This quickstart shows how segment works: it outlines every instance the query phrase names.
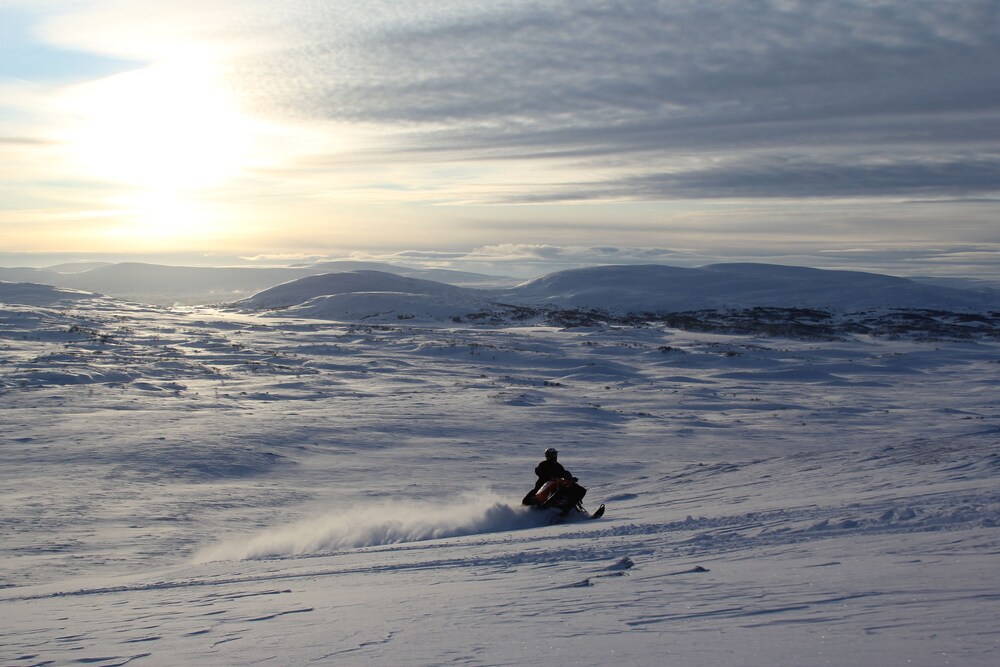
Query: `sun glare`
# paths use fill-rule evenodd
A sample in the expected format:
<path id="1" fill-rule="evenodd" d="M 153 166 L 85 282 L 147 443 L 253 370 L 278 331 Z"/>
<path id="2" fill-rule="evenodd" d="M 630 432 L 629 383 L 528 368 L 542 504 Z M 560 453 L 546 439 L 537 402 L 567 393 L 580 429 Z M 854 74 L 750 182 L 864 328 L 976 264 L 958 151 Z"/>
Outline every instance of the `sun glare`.
<path id="1" fill-rule="evenodd" d="M 266 177 L 271 192 L 294 195 L 313 185 L 316 175 L 336 174 L 336 182 L 324 184 L 323 197 L 340 197 L 348 201 L 357 194 L 358 174 L 342 166 L 311 165 L 311 155 L 344 155 L 358 145 L 351 131 L 329 123 L 294 127 L 244 113 L 228 74 L 210 53 L 202 53 L 197 57 L 176 57 L 141 68 L 60 90 L 53 106 L 64 123 L 58 135 L 69 173 L 90 187 L 90 204 L 108 224 L 94 234 L 130 247 L 197 246 L 206 240 L 247 236 L 248 220 L 259 218 L 260 190 L 251 185 Z M 254 234 L 269 233 L 255 228 Z M 284 165 L 298 165 L 285 171 Z"/>
<path id="2" fill-rule="evenodd" d="M 93 176 L 135 186 L 162 189 L 202 188 L 216 184 L 237 172 L 246 157 L 250 132 L 248 121 L 241 116 L 221 81 L 207 63 L 181 59 L 153 65 L 78 86 L 71 90 L 66 103 L 77 120 L 67 138 L 75 160 Z"/>
<path id="3" fill-rule="evenodd" d="M 73 118 L 62 136 L 71 162 L 87 179 L 96 179 L 112 185 L 116 191 L 107 205 L 117 208 L 122 225 L 108 229 L 108 235 L 134 245 L 200 239 L 219 231 L 208 209 L 198 204 L 198 194 L 239 175 L 254 157 L 255 123 L 241 114 L 225 83 L 207 59 L 179 58 L 72 87 L 61 99 L 59 106 Z"/>

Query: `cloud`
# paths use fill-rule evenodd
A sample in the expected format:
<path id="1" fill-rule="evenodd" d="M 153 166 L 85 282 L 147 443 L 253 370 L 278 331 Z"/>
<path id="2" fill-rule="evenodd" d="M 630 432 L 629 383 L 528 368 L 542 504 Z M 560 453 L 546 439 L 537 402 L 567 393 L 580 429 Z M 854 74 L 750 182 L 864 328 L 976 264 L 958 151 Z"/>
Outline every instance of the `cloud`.
<path id="1" fill-rule="evenodd" d="M 263 263 L 300 262 L 323 261 L 327 256 L 311 253 L 262 253 L 256 255 L 239 257 L 239 259 L 245 261 L 255 263 L 259 262 Z"/>
<path id="2" fill-rule="evenodd" d="M 732 197 L 959 196 L 996 191 L 996 155 L 1000 148 L 1000 84 L 986 63 L 1000 62 L 1000 35 L 992 0 L 945 4 L 929 0 L 899 2 L 650 2 L 436 3 L 433 13 L 417 6 L 343 14 L 338 6 L 311 6 L 306 23 L 305 5 L 297 4 L 287 33 L 298 39 L 243 62 L 245 90 L 261 107 L 290 118 L 348 123 L 382 132 L 378 158 L 400 163 L 465 162 L 466 178 L 453 179 L 441 192 L 442 200 L 472 203 L 530 203 Z M 504 173 L 503 161 L 546 163 L 564 179 L 525 186 Z M 487 181 L 467 164 L 476 161 L 496 163 L 500 172 Z M 566 180 L 566 175 L 588 172 L 595 180 Z"/>
<path id="3" fill-rule="evenodd" d="M 298 43 L 254 63 L 259 82 L 281 81 L 278 103 L 291 113 L 344 120 L 451 128 L 472 125 L 482 133 L 480 143 L 464 147 L 487 149 L 527 133 L 535 146 L 544 131 L 557 147 L 560 128 L 570 128 L 565 137 L 599 146 L 614 141 L 616 132 L 684 130 L 694 127 L 750 126 L 759 123 L 908 115 L 916 110 L 957 113 L 994 109 L 1000 100 L 1000 89 L 985 62 L 996 62 L 1000 52 L 991 2 L 973 0 L 960 4 L 920 1 L 888 3 L 852 2 L 636 2 L 625 5 L 578 1 L 570 2 L 441 5 L 451 9 L 426 18 L 420 6 L 380 19 L 377 11 L 363 23 L 344 29 L 344 16 L 335 8 L 313 14 Z"/>
<path id="4" fill-rule="evenodd" d="M 50 139 L 37 137 L 15 136 L 0 136 L 0 145 L 23 146 L 49 146 L 57 143 Z"/>
<path id="5" fill-rule="evenodd" d="M 709 168 L 657 173 L 646 173 L 610 181 L 571 185 L 562 190 L 554 189 L 517 194 L 502 200 L 508 203 L 531 203 L 638 198 L 655 200 L 739 198 L 745 199 L 788 198 L 900 197 L 922 196 L 941 197 L 961 197 L 1000 192 L 1000 155 L 939 156 L 893 160 L 866 155 L 832 161 L 817 161 L 795 156 L 760 156 L 721 161 Z"/>
<path id="6" fill-rule="evenodd" d="M 559 261 L 589 265 L 600 263 L 657 263 L 685 257 L 685 253 L 663 248 L 626 248 L 610 247 L 560 246 L 536 244 L 497 244 L 476 248 L 464 256 L 468 259 L 487 259 L 511 261 L 526 261 L 535 260 L 541 262 Z"/>
<path id="7" fill-rule="evenodd" d="M 432 263 L 480 261 L 549 263 L 554 261 L 591 266 L 596 263 L 654 263 L 687 257 L 686 253 L 660 248 L 625 248 L 613 247 L 561 246 L 542 244 L 511 244 L 489 245 L 463 251 L 409 250 L 388 254 L 352 253 L 351 257 L 355 259 L 376 259 L 382 261 L 403 261 Z"/>
<path id="8" fill-rule="evenodd" d="M 241 112 L 268 123 L 259 143 L 269 159 L 213 192 L 228 218 L 266 229 L 272 243 L 254 238 L 243 253 L 324 252 L 331 247 L 425 247 L 398 255 L 397 261 L 516 265 L 526 272 L 546 261 L 645 261 L 641 254 L 617 248 L 628 245 L 699 247 L 697 243 L 768 246 L 841 237 L 885 241 L 907 238 L 988 241 L 996 235 L 981 202 L 997 196 L 1000 182 L 1000 83 L 990 65 L 1000 61 L 1000 33 L 995 0 L 735 0 L 606 2 L 602 0 L 438 0 L 434 2 L 271 0 L 178 1 L 151 5 L 121 0 L 38 3 L 35 36 L 56 49 L 149 63 L 185 56 L 218 73 Z M 20 142 L 18 155 L 37 156 L 59 120 L 40 114 L 32 93 L 6 84 L 2 94 L 17 92 L 18 122 L 0 133 Z M 936 200 L 924 211 L 887 209 L 899 199 Z M 648 261 L 687 259 L 653 251 Z M 846 209 L 859 200 L 867 200 L 868 210 Z M 577 259 L 559 243 L 581 247 Z M 457 246 L 481 248 L 462 257 Z"/>
<path id="9" fill-rule="evenodd" d="M 499 275 L 529 278 L 559 270 L 609 264 L 671 264 L 681 266 L 699 266 L 714 261 L 701 255 L 662 248 L 626 248 L 612 247 L 562 246 L 542 244 L 494 244 L 461 251 L 411 250 L 389 253 L 351 253 L 350 259 L 376 261 L 419 268 L 445 268 Z"/>
<path id="10" fill-rule="evenodd" d="M 1000 62 L 1000 36 L 993 0 L 941 3 L 934 0 L 862 1 L 715 0 L 697 3 L 644 0 L 623 4 L 592 0 L 414 3 L 372 2 L 359 9 L 354 3 L 290 0 L 279 5 L 261 1 L 213 3 L 210 20 L 203 18 L 204 4 L 185 0 L 149 10 L 121 0 L 102 0 L 48 21 L 43 33 L 55 43 L 117 56 L 149 57 L 182 43 L 224 59 L 233 85 L 253 109 L 291 120 L 355 124 L 358 133 L 379 132 L 382 158 L 402 160 L 407 151 L 444 160 L 602 158 L 630 155 L 755 154 L 761 150 L 792 152 L 814 159 L 836 147 L 881 145 L 892 152 L 976 143 L 998 146 L 1000 134 L 1000 85 L 987 63 Z"/>
<path id="11" fill-rule="evenodd" d="M 526 278 L 531 278 L 561 270 L 601 265 L 660 264 L 684 267 L 697 267 L 726 262 L 758 262 L 832 269 L 877 272 L 903 276 L 974 276 L 995 281 L 1000 280 L 1000 243 L 933 243 L 897 240 L 889 243 L 852 246 L 849 242 L 812 244 L 745 247 L 737 243 L 713 253 L 696 253 L 664 248 L 564 246 L 544 244 L 494 244 L 461 251 L 410 250 L 391 253 L 352 253 L 348 259 L 376 261 L 418 268 L 444 268 Z"/>

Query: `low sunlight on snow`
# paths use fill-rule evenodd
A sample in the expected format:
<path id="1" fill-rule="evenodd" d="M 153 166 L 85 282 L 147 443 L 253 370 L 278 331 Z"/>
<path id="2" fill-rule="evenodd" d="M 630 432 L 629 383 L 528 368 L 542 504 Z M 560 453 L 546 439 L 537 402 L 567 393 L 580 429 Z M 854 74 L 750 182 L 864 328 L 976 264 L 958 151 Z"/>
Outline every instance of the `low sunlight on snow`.
<path id="1" fill-rule="evenodd" d="M 553 310 L 495 312 L 488 318 L 308 319 L 296 311 L 155 307 L 42 285 L 0 284 L 0 392 L 4 464 L 0 468 L 0 663 L 7 665 L 352 664 L 365 665 L 712 665 L 995 665 L 998 653 L 1000 514 L 1000 345 L 994 316 L 913 315 L 906 329 L 872 329 L 863 317 L 774 329 L 701 319 L 689 330 L 665 320 L 560 322 Z M 588 491 L 584 505 L 609 508 L 600 521 L 579 516 L 560 522 L 520 505 L 544 449 L 551 446 Z"/>

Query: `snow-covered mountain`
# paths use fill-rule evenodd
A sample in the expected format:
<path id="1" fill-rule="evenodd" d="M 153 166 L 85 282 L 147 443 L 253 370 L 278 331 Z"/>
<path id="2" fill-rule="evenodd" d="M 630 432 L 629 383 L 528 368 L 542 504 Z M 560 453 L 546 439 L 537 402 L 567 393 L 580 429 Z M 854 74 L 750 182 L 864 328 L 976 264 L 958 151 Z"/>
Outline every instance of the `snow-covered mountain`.
<path id="1" fill-rule="evenodd" d="M 280 268 L 222 267 L 184 267 L 137 263 L 97 264 L 92 268 L 54 267 L 48 269 L 0 268 L 0 280 L 40 283 L 100 293 L 139 302 L 166 305 L 235 302 L 281 285 L 282 307 L 297 307 L 314 297 L 365 293 L 379 294 L 368 308 L 359 297 L 333 299 L 330 308 L 309 307 L 315 317 L 346 318 L 378 317 L 389 311 L 443 319 L 479 312 L 484 302 L 565 309 L 578 308 L 599 310 L 614 314 L 779 307 L 796 307 L 845 311 L 879 308 L 911 308 L 957 310 L 1000 309 L 1000 292 L 980 282 L 945 281 L 952 286 L 869 273 L 762 264 L 717 264 L 694 269 L 659 265 L 600 266 L 556 272 L 515 286 L 513 279 L 455 271 L 405 268 L 382 263 L 338 261 Z M 294 293 L 294 280 L 325 274 L 349 274 L 357 272 L 372 283 L 366 287 L 358 279 L 345 286 L 344 279 L 327 281 L 330 292 L 317 292 L 315 282 L 302 282 L 300 299 Z M 426 282 L 389 284 L 381 273 Z M 414 295 L 394 305 L 384 294 L 389 292 Z M 447 287 L 467 288 L 465 293 Z"/>
<path id="2" fill-rule="evenodd" d="M 316 297 L 346 294 L 385 294 L 434 296 L 463 298 L 476 292 L 436 281 L 408 278 L 380 271 L 360 270 L 306 277 L 270 288 L 241 301 L 237 305 L 247 308 L 285 308 L 303 303 Z"/>
<path id="3" fill-rule="evenodd" d="M 510 292 L 507 298 L 524 303 L 556 305 L 560 307 L 594 308 L 617 312 L 673 312 L 712 309 L 741 309 L 757 307 L 798 307 L 847 311 L 881 308 L 918 308 L 971 309 L 1000 307 L 1000 293 L 986 293 L 917 283 L 908 279 L 862 272 L 824 270 L 802 267 L 745 263 L 711 265 L 700 268 L 685 268 L 657 265 L 633 266 L 603 266 L 557 272 L 525 283 Z"/>
<path id="4" fill-rule="evenodd" d="M 427 322 L 477 321 L 490 323 L 536 321 L 556 323 L 583 323 L 600 319 L 632 318 L 661 319 L 677 313 L 717 313 L 727 321 L 738 320 L 744 329 L 754 320 L 800 320 L 803 313 L 789 312 L 809 308 L 808 318 L 832 321 L 836 315 L 860 313 L 847 321 L 840 317 L 840 328 L 891 329 L 899 324 L 885 321 L 887 311 L 912 310 L 933 311 L 927 317 L 941 319 L 943 313 L 1000 311 L 1000 292 L 934 286 L 885 275 L 756 264 L 724 264 L 695 269 L 662 266 L 606 266 L 556 272 L 507 290 L 478 290 L 373 271 L 342 272 L 295 280 L 261 292 L 234 305 L 244 309 L 284 309 L 280 314 L 341 321 L 389 322 L 403 319 Z M 958 325 L 960 332 L 968 328 L 947 314 L 944 326 Z M 870 322 L 870 311 L 882 312 L 879 322 Z M 670 320 L 677 326 L 681 321 L 674 316 Z"/>
<path id="5" fill-rule="evenodd" d="M 254 310 L 267 309 L 281 309 L 284 315 L 343 321 L 389 321 L 396 320 L 443 321 L 490 307 L 489 293 L 429 280 L 405 277 L 380 271 L 357 270 L 308 277 L 273 287 L 234 304 L 237 308 Z"/>

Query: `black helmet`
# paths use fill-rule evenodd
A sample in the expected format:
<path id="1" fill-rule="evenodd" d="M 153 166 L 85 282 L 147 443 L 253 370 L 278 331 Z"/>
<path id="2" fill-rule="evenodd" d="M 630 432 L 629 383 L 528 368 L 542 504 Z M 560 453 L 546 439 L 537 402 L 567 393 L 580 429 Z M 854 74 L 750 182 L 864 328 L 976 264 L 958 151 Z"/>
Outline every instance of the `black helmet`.
<path id="1" fill-rule="evenodd" d="M 551 447 L 546 449 L 544 454 L 546 459 L 555 460 L 558 453 L 556 449 Z"/>

